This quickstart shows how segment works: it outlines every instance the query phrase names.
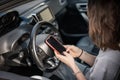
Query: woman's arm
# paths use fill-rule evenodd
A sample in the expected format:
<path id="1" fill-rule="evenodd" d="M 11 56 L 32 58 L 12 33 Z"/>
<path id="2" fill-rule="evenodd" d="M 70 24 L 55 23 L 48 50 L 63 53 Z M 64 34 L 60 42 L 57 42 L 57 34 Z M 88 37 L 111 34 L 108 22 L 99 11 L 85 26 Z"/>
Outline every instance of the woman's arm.
<path id="1" fill-rule="evenodd" d="M 83 52 L 79 54 L 82 56 L 79 56 L 79 60 L 80 59 L 84 61 L 91 66 L 93 65 L 96 58 L 96 56 L 90 54 L 84 51 Z"/>
<path id="2" fill-rule="evenodd" d="M 74 59 L 69 53 L 65 52 L 64 51 L 64 56 L 56 52 L 55 53 L 57 58 L 64 63 L 73 70 L 73 74 L 76 76 L 77 80 L 86 80 L 85 76 L 83 74 L 75 63 Z"/>
<path id="3" fill-rule="evenodd" d="M 92 66 L 95 60 L 96 56 L 90 54 L 77 47 L 73 45 L 65 45 L 65 46 L 67 50 L 66 51 L 70 53 L 73 57 L 79 57 L 79 59 L 83 60 L 85 62 L 91 66 Z"/>
<path id="4" fill-rule="evenodd" d="M 76 77 L 77 80 L 86 80 L 86 78 L 85 77 L 76 64 L 72 66 L 71 65 L 71 69 L 72 69 L 74 73 L 73 73 Z"/>

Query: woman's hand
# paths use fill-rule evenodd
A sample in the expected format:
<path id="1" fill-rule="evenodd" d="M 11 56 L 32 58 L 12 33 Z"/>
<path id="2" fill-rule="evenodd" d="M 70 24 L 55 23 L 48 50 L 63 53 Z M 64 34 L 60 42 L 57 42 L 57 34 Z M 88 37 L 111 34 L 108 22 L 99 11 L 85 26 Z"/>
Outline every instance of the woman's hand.
<path id="1" fill-rule="evenodd" d="M 74 73 L 75 77 L 76 75 L 77 80 L 86 80 L 85 77 L 81 71 L 75 63 L 74 58 L 72 57 L 73 56 L 66 52 L 63 52 L 64 55 L 61 55 L 61 54 L 54 51 L 56 56 L 60 61 L 64 63 L 69 67 L 71 68 Z"/>
<path id="2" fill-rule="evenodd" d="M 66 52 L 69 52 L 74 58 L 79 56 L 80 55 L 81 55 L 82 50 L 79 48 L 73 45 L 64 45 L 65 49 L 66 47 Z"/>
<path id="3" fill-rule="evenodd" d="M 61 55 L 61 54 L 54 51 L 56 56 L 60 61 L 64 63 L 71 68 L 72 68 L 76 65 L 74 59 L 69 53 L 65 52 L 62 53 L 65 55 Z"/>

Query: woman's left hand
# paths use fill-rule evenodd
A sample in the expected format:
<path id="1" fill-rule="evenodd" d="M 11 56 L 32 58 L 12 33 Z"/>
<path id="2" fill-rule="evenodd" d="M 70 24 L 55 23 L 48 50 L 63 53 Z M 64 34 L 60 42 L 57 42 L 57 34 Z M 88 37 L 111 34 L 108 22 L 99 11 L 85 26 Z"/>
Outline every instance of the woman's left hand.
<path id="1" fill-rule="evenodd" d="M 71 68 L 75 66 L 76 65 L 74 59 L 69 53 L 65 52 L 62 53 L 65 55 L 61 55 L 61 54 L 54 51 L 56 56 L 60 61 L 64 63 Z"/>

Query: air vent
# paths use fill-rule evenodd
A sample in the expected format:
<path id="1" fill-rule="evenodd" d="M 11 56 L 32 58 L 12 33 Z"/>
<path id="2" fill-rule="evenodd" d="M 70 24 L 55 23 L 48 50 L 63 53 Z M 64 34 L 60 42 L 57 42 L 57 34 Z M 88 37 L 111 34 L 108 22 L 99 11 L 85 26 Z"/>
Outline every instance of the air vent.
<path id="1" fill-rule="evenodd" d="M 78 10 L 78 11 L 83 12 L 87 12 L 87 3 L 77 3 L 76 6 Z"/>
<path id="2" fill-rule="evenodd" d="M 66 0 L 59 0 L 60 5 L 64 5 L 66 2 Z"/>

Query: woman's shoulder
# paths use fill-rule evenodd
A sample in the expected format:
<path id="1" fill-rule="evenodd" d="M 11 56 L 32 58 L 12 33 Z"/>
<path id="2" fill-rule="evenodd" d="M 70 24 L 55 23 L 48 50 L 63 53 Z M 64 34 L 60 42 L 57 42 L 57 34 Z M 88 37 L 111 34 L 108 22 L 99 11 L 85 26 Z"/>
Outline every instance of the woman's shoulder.
<path id="1" fill-rule="evenodd" d="M 99 55 L 108 56 L 120 56 L 120 51 L 118 50 L 114 50 L 109 48 L 105 50 L 100 50 L 99 53 Z"/>

